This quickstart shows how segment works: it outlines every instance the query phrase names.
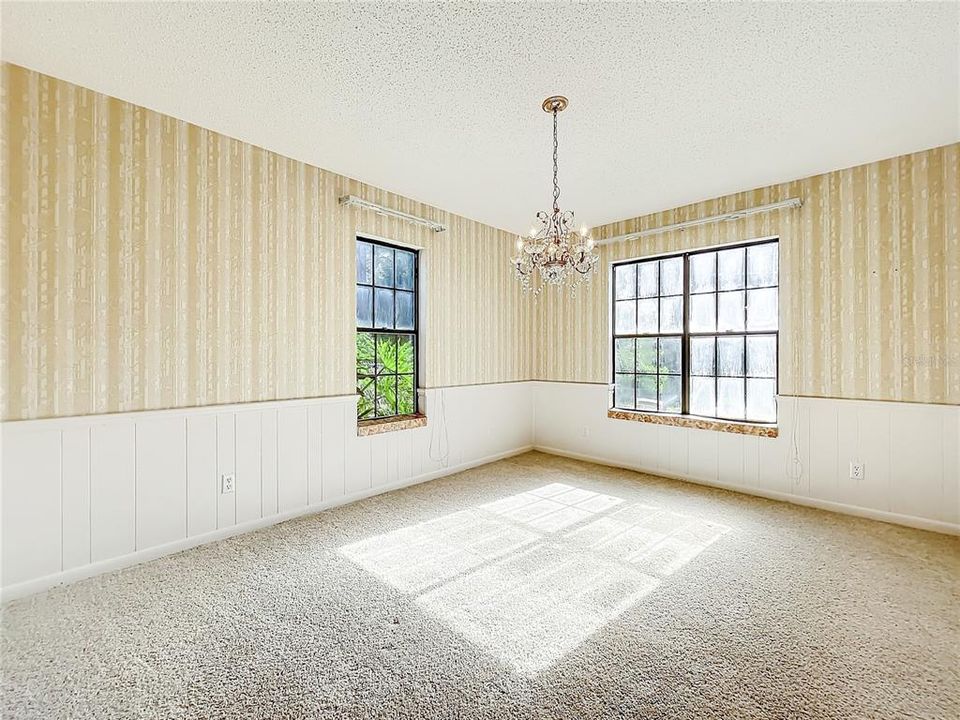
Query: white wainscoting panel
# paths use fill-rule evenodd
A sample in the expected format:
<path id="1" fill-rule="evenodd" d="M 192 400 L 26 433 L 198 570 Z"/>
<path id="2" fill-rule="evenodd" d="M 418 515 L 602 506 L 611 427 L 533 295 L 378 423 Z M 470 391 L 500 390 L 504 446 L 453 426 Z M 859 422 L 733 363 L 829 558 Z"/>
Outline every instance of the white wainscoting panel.
<path id="1" fill-rule="evenodd" d="M 217 438 L 216 447 L 217 469 L 217 529 L 231 528 L 236 522 L 236 493 L 220 493 L 220 485 L 224 475 L 236 474 L 236 412 L 224 412 L 217 415 Z"/>
<path id="2" fill-rule="evenodd" d="M 347 417 L 353 413 L 353 406 L 340 403 L 321 406 L 321 430 L 324 440 L 320 461 L 320 475 L 322 479 L 321 501 L 334 501 L 348 494 L 345 484 Z"/>
<path id="3" fill-rule="evenodd" d="M 533 435 L 531 383 L 507 383 L 424 391 L 421 396 L 428 418 L 427 427 L 363 437 L 356 436 L 356 399 L 352 396 L 4 423 L 2 427 L 2 595 L 9 599 L 307 513 L 443 475 L 531 449 Z M 235 474 L 235 492 L 221 493 L 221 475 Z"/>
<path id="4" fill-rule="evenodd" d="M 62 434 L 61 459 L 62 504 L 64 508 L 71 508 L 70 512 L 62 512 L 62 563 L 64 571 L 91 563 L 90 504 L 90 460 L 89 427 L 67 428 Z"/>
<path id="5" fill-rule="evenodd" d="M 236 523 L 244 523 L 262 517 L 262 487 L 261 432 L 262 414 L 256 411 L 236 412 L 235 419 L 235 430 L 236 446 L 235 450 L 236 466 Z"/>
<path id="6" fill-rule="evenodd" d="M 278 513 L 278 412 L 274 409 L 259 411 L 260 421 L 260 432 L 261 487 L 260 488 L 262 517 L 270 517 Z"/>
<path id="7" fill-rule="evenodd" d="M 779 401 L 779 436 L 773 439 L 703 430 L 663 426 L 607 418 L 608 389 L 601 385 L 548 382 L 534 382 L 535 446 L 542 450 L 799 503 L 939 531 L 960 533 L 960 408 L 954 406 L 847 400 L 781 397 Z M 849 462 L 863 463 L 865 471 L 863 480 L 850 480 Z"/>
<path id="8" fill-rule="evenodd" d="M 358 438 L 354 396 L 5 423 L 2 427 L 2 595 L 12 598 L 304 514 L 451 473 L 536 447 L 541 450 L 938 531 L 960 533 L 960 407 L 782 397 L 778 438 L 772 439 L 608 419 L 605 386 L 572 383 L 526 382 L 427 390 L 420 395 L 429 420 L 427 427 Z M 849 462 L 863 462 L 866 476 L 860 482 L 849 479 Z M 219 492 L 223 473 L 235 474 L 235 493 Z"/>
<path id="9" fill-rule="evenodd" d="M 25 435 L 20 442 L 5 444 L 3 455 L 2 521 L 4 536 L 2 546 L 2 579 L 4 585 L 19 583 L 32 577 L 59 571 L 62 564 L 61 474 L 61 435 L 52 433 Z"/>
<path id="10" fill-rule="evenodd" d="M 308 414 L 306 406 L 285 407 L 278 409 L 278 510 L 282 513 L 307 505 L 308 457 Z"/>
<path id="11" fill-rule="evenodd" d="M 217 448 L 217 416 L 211 413 L 186 416 L 187 436 L 187 518 L 188 536 L 195 536 L 214 531 L 217 527 L 218 484 L 217 475 L 217 452 L 211 452 L 211 448 Z"/>
<path id="12" fill-rule="evenodd" d="M 133 553 L 136 549 L 136 475 L 135 448 L 136 424 L 117 418 L 112 418 L 90 427 L 90 462 L 91 484 L 90 526 L 91 540 L 91 562 L 96 562 Z M 20 440 L 15 433 L 10 436 L 4 434 L 4 448 L 16 445 Z M 19 478 L 5 473 L 2 480 L 4 485 L 18 482 Z M 47 434 L 46 428 L 37 431 Z M 4 537 L 4 546 L 9 540 Z M 4 535 L 8 532 L 4 526 Z"/>
<path id="13" fill-rule="evenodd" d="M 323 428 L 321 406 L 309 406 L 307 410 L 307 434 L 306 438 L 307 444 L 307 503 L 312 505 L 320 503 L 323 498 L 323 486 L 321 472 L 321 458 L 322 450 L 320 441 Z"/>
<path id="14" fill-rule="evenodd" d="M 186 432 L 186 417 L 170 417 L 143 421 L 136 425 L 136 544 L 138 548 L 160 545 L 186 538 L 187 514 Z M 70 510 L 65 505 L 65 514 Z"/>

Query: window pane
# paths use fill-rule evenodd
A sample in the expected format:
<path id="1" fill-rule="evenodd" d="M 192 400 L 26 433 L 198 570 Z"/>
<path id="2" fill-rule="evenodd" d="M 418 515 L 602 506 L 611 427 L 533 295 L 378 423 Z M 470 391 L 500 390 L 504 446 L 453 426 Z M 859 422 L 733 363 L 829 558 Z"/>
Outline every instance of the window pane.
<path id="1" fill-rule="evenodd" d="M 412 330 L 414 327 L 414 294 L 410 292 L 397 291 L 396 296 L 396 329 L 407 330 Z"/>
<path id="2" fill-rule="evenodd" d="M 377 328 L 387 328 L 392 329 L 394 326 L 394 291 L 386 289 L 376 288 L 375 293 L 375 311 L 374 326 Z"/>
<path id="3" fill-rule="evenodd" d="M 373 252 L 372 247 L 369 243 L 361 242 L 357 242 L 356 251 L 356 265 L 357 283 L 372 284 L 372 279 Z"/>
<path id="4" fill-rule="evenodd" d="M 658 267 L 659 263 L 656 260 L 638 264 L 638 283 L 639 297 L 654 297 L 658 295 Z"/>
<path id="5" fill-rule="evenodd" d="M 396 250 L 396 287 L 409 290 L 414 290 L 414 254 L 406 251 Z"/>
<path id="6" fill-rule="evenodd" d="M 728 331 L 742 331 L 744 328 L 744 291 L 737 291 L 735 292 L 723 292 L 718 294 L 718 316 L 717 329 L 719 332 Z"/>
<path id="7" fill-rule="evenodd" d="M 359 286 L 356 289 L 356 321 L 358 327 L 371 327 L 373 319 L 372 299 L 373 299 L 372 288 Z"/>
<path id="8" fill-rule="evenodd" d="M 397 336 L 397 351 L 396 372 L 401 373 L 414 373 L 415 349 L 414 336 L 411 335 Z"/>
<path id="9" fill-rule="evenodd" d="M 660 298 L 660 332 L 665 333 L 679 333 L 683 331 L 682 316 L 682 305 L 683 299 L 680 295 L 679 297 Z"/>
<path id="10" fill-rule="evenodd" d="M 728 250 L 718 251 L 717 255 L 718 261 L 718 274 L 719 290 L 743 289 L 744 285 L 744 248 L 737 248 Z"/>
<path id="11" fill-rule="evenodd" d="M 778 243 L 773 243 L 766 244 L 747 248 L 747 287 L 773 286 L 778 284 Z"/>
<path id="12" fill-rule="evenodd" d="M 705 416 L 715 416 L 715 378 L 711 377 L 692 377 L 690 380 L 690 414 Z"/>
<path id="13" fill-rule="evenodd" d="M 635 340 L 631 338 L 615 340 L 615 370 L 618 372 L 624 372 L 633 373 L 635 370 Z"/>
<path id="14" fill-rule="evenodd" d="M 637 300 L 637 310 L 638 314 L 637 325 L 637 333 L 658 333 L 657 324 L 658 314 L 657 310 L 658 304 L 658 299 L 653 299 Z"/>
<path id="15" fill-rule="evenodd" d="M 636 301 L 630 300 L 616 302 L 615 313 L 615 334 L 632 334 L 636 332 Z"/>
<path id="16" fill-rule="evenodd" d="M 778 291 L 776 287 L 767 289 L 751 290 L 747 291 L 747 330 L 775 330 L 778 326 Z"/>
<path id="17" fill-rule="evenodd" d="M 374 272 L 376 285 L 392 287 L 394 284 L 394 250 L 378 245 L 374 247 Z"/>
<path id="18" fill-rule="evenodd" d="M 356 340 L 356 349 L 357 373 L 370 375 L 374 374 L 375 366 L 375 342 L 373 333 L 358 333 Z"/>
<path id="19" fill-rule="evenodd" d="M 665 412 L 680 412 L 681 408 L 681 378 L 678 376 L 660 376 L 660 389 L 659 410 Z"/>
<path id="20" fill-rule="evenodd" d="M 397 340 L 396 336 L 390 335 L 376 335 L 376 371 L 378 375 L 396 373 L 397 369 Z"/>
<path id="21" fill-rule="evenodd" d="M 375 414 L 375 379 L 371 377 L 369 378 L 358 378 L 357 391 L 359 396 L 358 401 L 358 419 L 363 419 L 371 417 Z"/>
<path id="22" fill-rule="evenodd" d="M 683 257 L 677 257 L 660 261 L 660 295 L 683 295 Z"/>
<path id="23" fill-rule="evenodd" d="M 659 373 L 680 374 L 681 370 L 681 342 L 680 338 L 660 338 Z"/>
<path id="24" fill-rule="evenodd" d="M 746 374 L 751 377 L 776 377 L 776 336 L 751 336 L 746 339 L 747 354 L 746 367 Z"/>
<path id="25" fill-rule="evenodd" d="M 716 328 L 716 297 L 713 293 L 703 295 L 694 295 L 690 297 L 690 328 L 691 332 L 713 332 Z"/>
<path id="26" fill-rule="evenodd" d="M 747 410 L 746 415 L 748 419 L 761 422 L 775 422 L 776 420 L 775 379 L 747 379 Z"/>
<path id="27" fill-rule="evenodd" d="M 648 373 L 655 374 L 657 371 L 657 338 L 637 338 L 637 345 L 636 371 L 640 373 Z"/>
<path id="28" fill-rule="evenodd" d="M 740 378 L 726 378 L 720 377 L 718 381 L 717 416 L 732 419 L 744 419 L 744 380 Z"/>
<path id="29" fill-rule="evenodd" d="M 381 417 L 385 416 L 389 416 L 397 414 L 396 405 L 396 383 L 397 379 L 396 375 L 379 376 L 376 380 L 376 390 L 377 394 L 376 403 L 376 414 Z"/>
<path id="30" fill-rule="evenodd" d="M 744 376 L 744 337 L 738 337 L 728 338 L 722 337 L 717 339 L 718 347 L 718 375 L 725 376 Z"/>
<path id="31" fill-rule="evenodd" d="M 704 253 L 690 256 L 690 293 L 710 292 L 716 289 L 716 253 Z"/>
<path id="32" fill-rule="evenodd" d="M 398 414 L 412 414 L 416 412 L 413 377 L 412 375 L 400 375 L 398 378 L 397 401 L 397 410 Z"/>
<path id="33" fill-rule="evenodd" d="M 615 382 L 615 394 L 614 403 L 617 408 L 634 409 L 634 375 L 630 374 L 617 374 Z"/>
<path id="34" fill-rule="evenodd" d="M 715 374 L 715 340 L 712 338 L 691 338 L 691 374 L 696 375 L 711 376 Z"/>
<path id="35" fill-rule="evenodd" d="M 657 375 L 636 375 L 636 410 L 657 411 Z"/>
<path id="36" fill-rule="evenodd" d="M 636 297 L 637 284 L 636 275 L 637 268 L 635 264 L 623 265 L 615 267 L 615 277 L 616 299 L 626 299 Z"/>

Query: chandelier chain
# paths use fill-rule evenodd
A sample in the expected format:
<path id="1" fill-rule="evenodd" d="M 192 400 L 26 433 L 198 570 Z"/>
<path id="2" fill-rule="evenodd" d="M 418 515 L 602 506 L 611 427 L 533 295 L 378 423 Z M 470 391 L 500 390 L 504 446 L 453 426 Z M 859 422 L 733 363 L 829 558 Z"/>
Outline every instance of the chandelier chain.
<path id="1" fill-rule="evenodd" d="M 554 106 L 553 113 L 553 181 L 554 186 L 553 201 L 553 207 L 554 213 L 559 212 L 559 203 L 560 189 L 558 179 L 558 110 Z"/>

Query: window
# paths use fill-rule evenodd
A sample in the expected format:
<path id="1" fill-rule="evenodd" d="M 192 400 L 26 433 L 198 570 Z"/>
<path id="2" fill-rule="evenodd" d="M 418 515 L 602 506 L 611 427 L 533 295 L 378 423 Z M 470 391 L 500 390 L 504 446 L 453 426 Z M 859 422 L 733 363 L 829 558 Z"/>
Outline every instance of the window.
<path id="1" fill-rule="evenodd" d="M 679 414 L 761 423 L 776 422 L 778 322 L 778 241 L 774 239 L 736 246 L 696 251 L 653 259 L 614 264 L 613 404 L 616 409 Z"/>
<path id="2" fill-rule="evenodd" d="M 414 414 L 417 410 L 416 393 L 417 363 L 417 300 L 418 252 L 359 237 L 356 244 L 357 282 L 356 286 L 357 366 L 358 420 L 367 420 Z"/>

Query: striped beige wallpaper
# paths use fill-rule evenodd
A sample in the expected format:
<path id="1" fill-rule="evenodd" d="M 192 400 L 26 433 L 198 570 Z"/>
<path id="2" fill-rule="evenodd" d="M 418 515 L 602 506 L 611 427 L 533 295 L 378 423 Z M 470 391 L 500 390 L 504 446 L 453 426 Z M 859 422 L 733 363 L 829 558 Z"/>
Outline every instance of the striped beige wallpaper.
<path id="1" fill-rule="evenodd" d="M 597 282 L 573 299 L 565 294 L 538 304 L 537 347 L 542 348 L 536 373 L 543 380 L 608 382 L 609 263 L 615 260 L 769 236 L 781 237 L 781 393 L 811 396 L 960 404 L 960 143 L 949 146 L 729 196 L 607 225 L 593 231 L 598 239 L 799 196 L 805 202 L 801 209 L 780 211 L 601 247 L 602 270 Z"/>
<path id="2" fill-rule="evenodd" d="M 534 360 L 528 349 L 533 317 L 507 267 L 514 237 L 509 234 L 109 97 L 6 63 L 2 71 L 2 299 L 3 416 L 6 420 L 344 394 L 354 392 L 354 236 L 360 232 L 422 247 L 426 313 L 423 381 L 427 387 L 531 379 Z M 443 234 L 369 212 L 339 207 L 337 197 L 349 193 L 448 224 Z"/>
<path id="3" fill-rule="evenodd" d="M 509 271 L 512 235 L 115 99 L 5 63 L 2 76 L 2 218 L 0 355 L 3 359 L 2 417 L 18 419 L 353 393 L 353 239 L 358 232 L 424 247 L 425 307 L 424 384 L 436 386 L 531 379 L 607 382 L 608 263 L 612 260 L 773 235 L 781 237 L 781 393 L 960 404 L 960 144 L 734 195 L 604 226 L 593 233 L 600 238 L 795 196 L 803 198 L 803 207 L 601 248 L 604 270 L 593 286 L 574 297 L 523 298 Z M 340 209 L 336 199 L 347 192 L 442 221 L 451 228 L 443 234 L 366 211 Z"/>

